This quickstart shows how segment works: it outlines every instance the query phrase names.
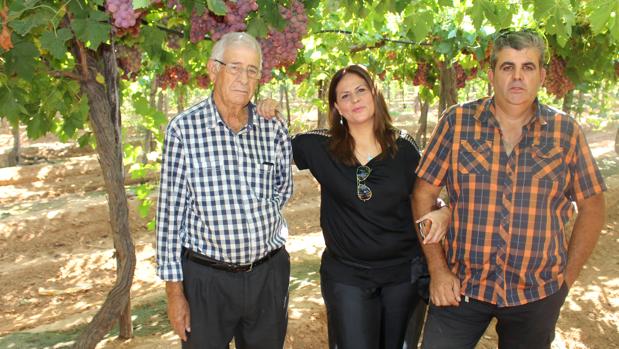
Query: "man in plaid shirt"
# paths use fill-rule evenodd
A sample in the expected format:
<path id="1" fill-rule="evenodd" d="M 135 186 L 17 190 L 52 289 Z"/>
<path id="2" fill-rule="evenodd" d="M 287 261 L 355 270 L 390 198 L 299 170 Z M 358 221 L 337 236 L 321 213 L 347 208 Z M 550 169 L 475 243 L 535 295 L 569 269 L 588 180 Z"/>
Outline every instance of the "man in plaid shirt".
<path id="1" fill-rule="evenodd" d="M 268 120 L 258 116 L 254 105 L 250 103 L 261 75 L 262 59 L 260 45 L 252 36 L 244 33 L 227 33 L 214 45 L 207 68 L 214 87 L 211 96 L 180 114 L 170 121 L 166 131 L 157 214 L 157 273 L 166 283 L 169 319 L 184 348 L 226 348 L 234 336 L 236 348 L 282 348 L 287 326 L 288 289 L 290 269 L 289 256 L 284 247 L 288 229 L 280 210 L 292 193 L 291 164 L 291 145 L 285 125 L 277 119 Z"/>
<path id="2" fill-rule="evenodd" d="M 413 196 L 413 212 L 417 218 L 430 211 L 443 186 L 447 187 L 452 213 L 452 222 L 443 244 L 423 244 L 431 276 L 431 304 L 424 333 L 423 348 L 474 348 L 493 317 L 497 319 L 497 330 L 500 348 L 550 348 L 560 309 L 569 290 L 595 246 L 605 218 L 604 193 L 606 189 L 580 126 L 569 115 L 538 102 L 537 93 L 545 78 L 544 60 L 545 42 L 534 31 L 501 31 L 495 40 L 488 74 L 495 96 L 451 107 L 445 112 L 435 129 L 418 169 L 418 179 Z M 565 226 L 574 212 L 573 201 L 577 205 L 578 214 L 570 239 L 565 236 Z"/>

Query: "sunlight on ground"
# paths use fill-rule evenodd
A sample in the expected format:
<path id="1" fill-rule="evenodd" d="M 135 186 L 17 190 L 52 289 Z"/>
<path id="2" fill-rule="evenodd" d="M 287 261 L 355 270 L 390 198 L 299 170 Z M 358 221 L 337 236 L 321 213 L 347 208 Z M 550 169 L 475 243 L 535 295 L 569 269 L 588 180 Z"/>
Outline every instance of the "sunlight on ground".
<path id="1" fill-rule="evenodd" d="M 321 232 L 316 232 L 297 236 L 295 235 L 289 236 L 288 240 L 286 243 L 286 249 L 290 254 L 294 253 L 301 252 L 306 254 L 320 256 L 324 248 L 324 239 Z"/>

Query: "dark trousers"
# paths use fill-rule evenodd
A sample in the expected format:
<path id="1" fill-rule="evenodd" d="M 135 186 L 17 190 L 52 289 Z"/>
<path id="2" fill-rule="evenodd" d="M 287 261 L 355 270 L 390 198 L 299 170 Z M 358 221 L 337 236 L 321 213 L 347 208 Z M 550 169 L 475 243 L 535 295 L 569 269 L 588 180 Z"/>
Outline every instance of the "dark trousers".
<path id="1" fill-rule="evenodd" d="M 328 319 L 329 347 L 335 349 L 402 349 L 409 318 L 415 307 L 426 305 L 417 294 L 417 285 L 409 282 L 381 287 L 373 288 L 363 288 L 334 282 L 321 276 L 321 288 L 327 311 Z M 421 330 L 423 321 L 417 324 Z"/>
<path id="2" fill-rule="evenodd" d="M 409 319 L 404 343 L 401 349 L 416 349 L 418 345 L 420 339 L 423 326 L 426 315 L 427 307 L 427 303 L 423 300 L 419 300 L 417 304 L 413 305 L 412 313 Z"/>
<path id="3" fill-rule="evenodd" d="M 498 307 L 492 304 L 471 299 L 467 301 L 463 298 L 458 307 L 438 307 L 430 305 L 423 337 L 422 349 L 461 349 L 474 348 L 488 326 L 493 317 L 497 318 L 496 330 L 499 338 L 499 349 L 549 349 L 553 340 L 556 324 L 560 311 L 568 292 L 568 287 L 564 284 L 558 292 L 546 298 L 519 306 L 507 307 Z"/>
<path id="4" fill-rule="evenodd" d="M 284 249 L 271 259 L 247 272 L 234 273 L 215 269 L 183 259 L 184 291 L 190 307 L 191 331 L 188 335 L 188 341 L 181 344 L 184 349 L 196 348 L 203 349 L 226 349 L 234 336 L 236 348 L 243 349 L 283 349 L 287 325 L 288 289 L 290 272 L 290 261 L 288 252 Z"/>

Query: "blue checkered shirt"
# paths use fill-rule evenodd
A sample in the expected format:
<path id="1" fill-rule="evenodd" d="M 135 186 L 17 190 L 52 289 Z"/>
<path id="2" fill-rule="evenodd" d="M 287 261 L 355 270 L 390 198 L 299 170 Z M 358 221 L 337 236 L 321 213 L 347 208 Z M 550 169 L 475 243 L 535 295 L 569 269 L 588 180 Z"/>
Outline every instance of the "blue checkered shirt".
<path id="1" fill-rule="evenodd" d="M 291 162 L 291 147 L 287 129 L 281 121 L 275 119 L 269 120 L 257 116 L 254 104 L 248 106 L 249 117 L 247 125 L 235 134 L 223 121 L 211 96 L 175 117 L 169 124 L 166 131 L 157 212 L 157 275 L 165 281 L 183 281 L 180 250 L 184 247 L 214 259 L 231 263 L 249 264 L 284 244 L 288 234 L 287 225 L 280 210 L 292 193 Z"/>

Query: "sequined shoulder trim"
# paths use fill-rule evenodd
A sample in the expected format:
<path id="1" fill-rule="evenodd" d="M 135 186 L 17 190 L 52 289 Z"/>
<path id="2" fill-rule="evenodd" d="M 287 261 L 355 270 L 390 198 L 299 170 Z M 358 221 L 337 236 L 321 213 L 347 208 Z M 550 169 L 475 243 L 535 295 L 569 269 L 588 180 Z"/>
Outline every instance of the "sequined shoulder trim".
<path id="1" fill-rule="evenodd" d="M 402 129 L 401 128 L 399 137 L 407 141 L 419 152 L 419 148 L 413 137 L 405 130 Z"/>
<path id="2" fill-rule="evenodd" d="M 328 129 L 314 129 L 316 130 L 312 130 L 305 132 L 297 133 L 295 136 L 295 137 L 301 135 L 318 135 L 326 137 L 330 137 L 330 134 Z"/>

